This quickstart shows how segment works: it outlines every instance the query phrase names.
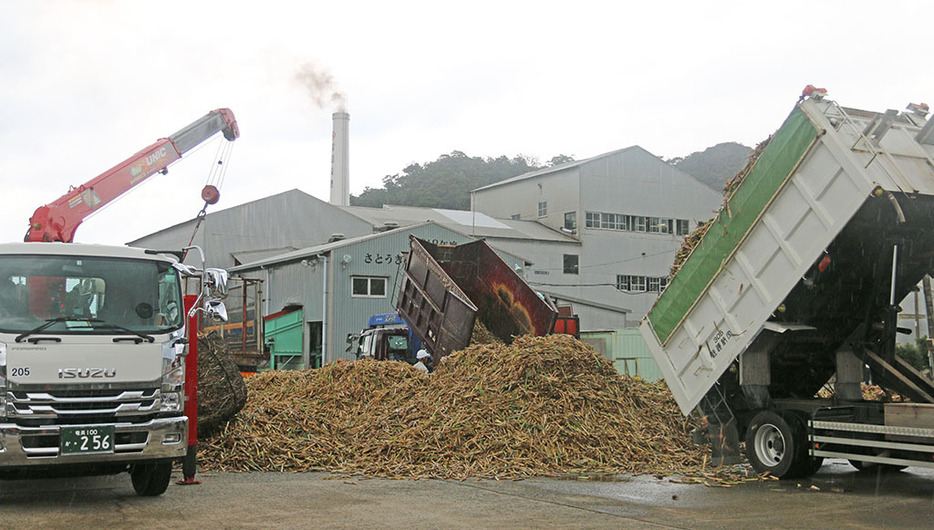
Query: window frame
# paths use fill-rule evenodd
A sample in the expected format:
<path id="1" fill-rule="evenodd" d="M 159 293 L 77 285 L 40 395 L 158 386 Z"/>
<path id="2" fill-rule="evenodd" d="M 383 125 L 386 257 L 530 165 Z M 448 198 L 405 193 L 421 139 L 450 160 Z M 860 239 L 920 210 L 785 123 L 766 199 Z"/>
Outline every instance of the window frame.
<path id="1" fill-rule="evenodd" d="M 685 219 L 676 219 L 676 235 L 683 236 L 690 234 L 690 222 Z"/>
<path id="2" fill-rule="evenodd" d="M 356 298 L 386 298 L 387 296 L 388 277 L 382 276 L 356 275 L 351 276 L 351 297 Z M 361 294 L 357 292 L 356 285 L 357 280 L 367 280 L 367 290 L 366 294 Z M 382 283 L 382 294 L 373 294 L 374 279 Z"/>

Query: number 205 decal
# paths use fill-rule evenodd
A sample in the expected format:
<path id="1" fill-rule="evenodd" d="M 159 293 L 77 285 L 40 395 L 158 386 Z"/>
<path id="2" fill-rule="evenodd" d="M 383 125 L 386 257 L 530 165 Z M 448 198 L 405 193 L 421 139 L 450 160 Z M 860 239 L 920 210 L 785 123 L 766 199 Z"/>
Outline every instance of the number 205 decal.
<path id="1" fill-rule="evenodd" d="M 10 377 L 28 377 L 30 374 L 30 367 L 10 367 Z"/>

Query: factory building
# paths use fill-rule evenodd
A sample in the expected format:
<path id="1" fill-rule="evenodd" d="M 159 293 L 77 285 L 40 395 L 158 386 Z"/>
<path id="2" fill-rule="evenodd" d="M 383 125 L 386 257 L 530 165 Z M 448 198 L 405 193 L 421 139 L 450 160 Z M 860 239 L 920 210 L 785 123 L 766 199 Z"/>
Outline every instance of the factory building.
<path id="1" fill-rule="evenodd" d="M 719 194 L 636 146 L 581 161 L 529 173 L 472 192 L 472 211 L 390 206 L 379 208 L 355 207 L 321 201 L 296 189 L 216 212 L 135 240 L 129 245 L 150 248 L 181 248 L 191 242 L 205 250 L 207 266 L 223 267 L 250 281 L 234 285 L 228 306 L 233 320 L 221 330 L 239 333 L 245 350 L 270 350 L 273 365 L 305 367 L 348 356 L 344 351 L 346 335 L 364 328 L 370 315 L 394 311 L 393 289 L 410 233 L 430 241 L 460 244 L 482 237 L 510 261 L 531 286 L 580 317 L 583 331 L 612 330 L 636 326 L 667 282 L 668 270 L 684 235 L 712 216 L 720 200 Z M 296 336 L 262 337 L 264 327 L 276 333 L 288 330 Z M 367 284 L 368 294 L 354 293 L 353 288 Z"/>
<path id="2" fill-rule="evenodd" d="M 365 328 L 370 316 L 395 312 L 393 295 L 397 290 L 412 236 L 438 244 L 458 245 L 470 242 L 474 238 L 431 222 L 425 222 L 406 227 L 369 235 L 329 242 L 231 268 L 230 273 L 262 282 L 265 295 L 261 310 L 267 324 L 266 339 L 272 368 L 299 368 L 314 367 L 338 359 L 355 359 L 354 355 L 347 352 L 347 336 Z M 499 252 L 510 267 L 520 270 L 528 265 L 521 257 Z"/>
<path id="3" fill-rule="evenodd" d="M 335 236 L 351 237 L 373 233 L 373 228 L 368 222 L 299 190 L 291 190 L 226 209 L 214 211 L 201 218 L 178 224 L 129 242 L 128 246 L 162 249 L 180 248 L 189 244 L 199 246 L 204 252 L 208 266 L 228 268 L 320 244 Z"/>
<path id="4" fill-rule="evenodd" d="M 583 160 L 535 171 L 472 191 L 472 210 L 499 219 L 534 221 L 550 229 L 570 235 L 579 242 L 579 248 L 555 255 L 545 246 L 514 246 L 505 241 L 500 244 L 504 250 L 519 253 L 538 266 L 527 279 L 533 288 L 546 293 L 558 301 L 579 306 L 583 329 L 613 329 L 636 326 L 667 284 L 670 267 L 684 237 L 713 216 L 722 200 L 722 196 L 691 176 L 675 168 L 637 145 Z M 629 314 L 625 321 L 611 319 L 614 311 Z"/>

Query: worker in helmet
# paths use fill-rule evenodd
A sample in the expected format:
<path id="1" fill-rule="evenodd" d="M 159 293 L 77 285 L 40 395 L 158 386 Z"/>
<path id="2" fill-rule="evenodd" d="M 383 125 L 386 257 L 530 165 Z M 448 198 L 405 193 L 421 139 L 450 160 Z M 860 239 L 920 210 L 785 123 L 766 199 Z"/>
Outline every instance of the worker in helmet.
<path id="1" fill-rule="evenodd" d="M 414 366 L 417 369 L 426 373 L 429 373 L 431 370 L 431 364 L 432 358 L 430 354 L 423 348 L 417 351 L 416 357 L 417 361 Z"/>

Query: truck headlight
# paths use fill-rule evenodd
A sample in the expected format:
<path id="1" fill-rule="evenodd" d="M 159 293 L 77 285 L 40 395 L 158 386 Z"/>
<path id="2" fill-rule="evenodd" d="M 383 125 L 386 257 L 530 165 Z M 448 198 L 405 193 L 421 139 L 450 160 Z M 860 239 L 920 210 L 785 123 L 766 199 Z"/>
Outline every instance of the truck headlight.
<path id="1" fill-rule="evenodd" d="M 185 369 L 184 362 L 179 363 L 173 363 L 164 367 L 164 372 L 162 377 L 161 392 L 161 412 L 178 412 L 182 410 L 182 397 L 184 389 L 185 377 Z M 184 359 L 180 357 L 177 359 Z"/>

